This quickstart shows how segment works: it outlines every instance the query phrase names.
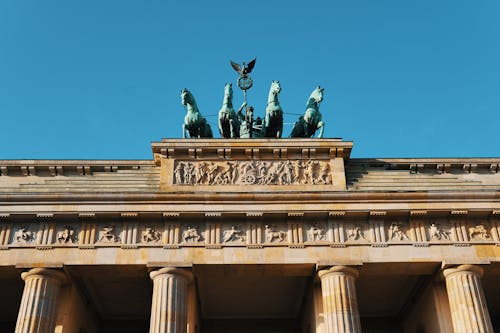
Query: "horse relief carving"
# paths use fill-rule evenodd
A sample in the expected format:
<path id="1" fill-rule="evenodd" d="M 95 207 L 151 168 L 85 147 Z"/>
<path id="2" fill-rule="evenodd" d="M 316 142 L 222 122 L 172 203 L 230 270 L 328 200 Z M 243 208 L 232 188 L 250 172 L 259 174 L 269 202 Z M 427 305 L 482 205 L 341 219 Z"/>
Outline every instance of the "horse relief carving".
<path id="1" fill-rule="evenodd" d="M 468 228 L 469 236 L 470 240 L 487 240 L 491 239 L 486 228 L 481 224 L 479 224 Z"/>
<path id="2" fill-rule="evenodd" d="M 198 229 L 197 227 L 187 226 L 185 230 L 184 230 L 182 234 L 182 238 L 183 242 L 188 243 L 196 243 L 201 242 L 203 241 L 203 237 L 199 234 Z"/>
<path id="3" fill-rule="evenodd" d="M 319 241 L 325 241 L 326 239 L 326 229 L 317 225 L 313 225 L 307 230 L 308 240 L 310 241 L 314 241 L 312 242 Z"/>
<path id="4" fill-rule="evenodd" d="M 266 240 L 269 244 L 270 243 L 276 242 L 281 243 L 287 240 L 286 239 L 287 233 L 283 231 L 276 229 L 278 228 L 274 225 L 266 225 L 265 228 L 266 236 Z"/>
<path id="5" fill-rule="evenodd" d="M 36 237 L 35 233 L 31 231 L 26 227 L 20 227 L 15 233 L 14 235 L 14 239 L 16 243 L 29 243 L 34 241 Z"/>
<path id="6" fill-rule="evenodd" d="M 332 179 L 329 161 L 307 160 L 266 161 L 258 160 L 253 160 L 249 161 L 194 162 L 182 161 L 178 161 L 174 168 L 174 184 L 179 185 L 328 185 L 332 184 Z"/>
<path id="7" fill-rule="evenodd" d="M 60 244 L 74 243 L 76 241 L 76 237 L 74 228 L 70 226 L 65 226 L 64 230 L 58 232 L 56 236 L 57 242 Z"/>

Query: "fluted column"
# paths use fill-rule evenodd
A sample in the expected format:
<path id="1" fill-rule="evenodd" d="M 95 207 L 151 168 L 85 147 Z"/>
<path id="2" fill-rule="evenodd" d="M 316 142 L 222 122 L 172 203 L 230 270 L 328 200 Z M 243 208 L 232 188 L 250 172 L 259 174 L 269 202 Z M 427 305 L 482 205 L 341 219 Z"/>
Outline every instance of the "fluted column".
<path id="1" fill-rule="evenodd" d="M 325 333 L 361 333 L 361 328 L 357 300 L 356 295 L 355 282 L 359 274 L 356 268 L 345 266 L 334 266 L 329 269 L 319 271 L 318 274 L 321 280 Z"/>
<path id="2" fill-rule="evenodd" d="M 151 313 L 150 326 L 150 333 L 186 333 L 187 329 L 187 312 L 188 290 L 188 285 L 192 279 L 192 273 L 184 269 L 171 267 L 167 267 L 151 272 L 150 276 L 153 281 L 153 292 Z"/>
<path id="3" fill-rule="evenodd" d="M 454 331 L 456 333 L 493 333 L 492 325 L 488 311 L 481 283 L 481 278 L 484 270 L 481 267 L 473 265 L 461 265 L 456 267 L 443 270 L 446 281 L 446 285 L 450 306 Z"/>
<path id="4" fill-rule="evenodd" d="M 54 331 L 56 314 L 55 313 L 57 301 L 61 286 L 66 276 L 60 271 L 54 269 L 38 268 L 34 268 L 29 271 L 21 273 L 21 276 L 25 283 L 16 325 L 15 333 L 53 333 Z"/>

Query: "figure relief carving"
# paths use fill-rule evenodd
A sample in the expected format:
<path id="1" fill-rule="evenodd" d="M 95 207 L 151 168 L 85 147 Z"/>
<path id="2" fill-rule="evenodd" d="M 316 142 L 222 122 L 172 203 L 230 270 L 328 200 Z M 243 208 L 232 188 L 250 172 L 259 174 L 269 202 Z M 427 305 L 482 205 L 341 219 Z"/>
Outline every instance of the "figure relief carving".
<path id="1" fill-rule="evenodd" d="M 70 226 L 65 226 L 64 230 L 58 232 L 56 235 L 57 242 L 60 244 L 74 243 L 76 241 L 76 237 L 74 228 Z"/>
<path id="2" fill-rule="evenodd" d="M 98 242 L 109 243 L 114 243 L 119 241 L 119 239 L 116 235 L 115 233 L 114 226 L 108 225 L 109 226 L 104 226 L 102 230 L 100 231 L 100 235 L 98 241 Z"/>
<path id="3" fill-rule="evenodd" d="M 468 228 L 469 236 L 470 240 L 488 240 L 490 239 L 490 235 L 488 233 L 487 229 L 481 224 L 479 224 Z"/>
<path id="4" fill-rule="evenodd" d="M 265 226 L 266 236 L 266 241 L 269 243 L 278 242 L 280 243 L 285 241 L 286 239 L 287 233 L 283 231 L 276 229 L 278 228 L 274 225 L 267 225 Z"/>
<path id="5" fill-rule="evenodd" d="M 402 229 L 403 225 L 402 223 L 394 222 L 390 225 L 388 233 L 389 239 L 391 241 L 396 240 L 394 241 L 398 241 L 409 240 L 408 236 L 404 233 Z"/>
<path id="6" fill-rule="evenodd" d="M 21 227 L 16 231 L 14 235 L 14 239 L 16 243 L 29 243 L 34 241 L 36 237 L 35 233 L 29 230 L 28 231 L 28 227 Z"/>
<path id="7" fill-rule="evenodd" d="M 160 241 L 161 237 L 161 233 L 158 231 L 153 227 L 146 227 L 142 234 L 142 238 L 143 242 L 148 243 L 156 242 Z"/>
<path id="8" fill-rule="evenodd" d="M 242 230 L 240 226 L 231 226 L 230 230 L 225 230 L 223 233 L 223 243 L 234 242 L 245 242 L 246 237 Z"/>
<path id="9" fill-rule="evenodd" d="M 431 241 L 432 240 L 450 240 L 450 232 L 444 229 L 440 224 L 436 223 L 433 222 L 429 227 L 429 232 Z"/>
<path id="10" fill-rule="evenodd" d="M 367 241 L 362 228 L 361 225 L 357 224 L 355 224 L 350 227 L 347 228 L 347 240 L 352 241 L 360 241 L 362 240 Z"/>
<path id="11" fill-rule="evenodd" d="M 182 234 L 182 238 L 183 242 L 188 243 L 197 243 L 203 241 L 203 237 L 199 234 L 198 229 L 197 227 L 189 226 L 187 226 L 185 230 L 184 230 Z"/>
<path id="12" fill-rule="evenodd" d="M 326 239 L 326 229 L 317 225 L 313 225 L 307 230 L 308 240 L 315 242 L 313 241 L 325 241 Z"/>
<path id="13" fill-rule="evenodd" d="M 236 161 L 198 162 L 178 161 L 174 168 L 174 184 L 181 185 L 327 185 L 332 184 L 332 179 L 329 161 L 309 160 L 264 161 L 260 160 L 253 160 L 249 161 Z"/>

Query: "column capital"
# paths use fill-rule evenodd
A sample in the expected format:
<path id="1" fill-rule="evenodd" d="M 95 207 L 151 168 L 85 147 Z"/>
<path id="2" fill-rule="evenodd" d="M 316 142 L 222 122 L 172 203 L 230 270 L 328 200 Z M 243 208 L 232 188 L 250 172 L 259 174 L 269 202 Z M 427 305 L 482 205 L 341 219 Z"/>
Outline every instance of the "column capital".
<path id="1" fill-rule="evenodd" d="M 57 269 L 49 268 L 34 268 L 30 270 L 22 273 L 21 272 L 21 277 L 24 281 L 28 281 L 30 279 L 38 277 L 41 278 L 50 278 L 55 280 L 60 284 L 64 283 L 66 280 L 66 275 L 61 271 Z"/>
<path id="2" fill-rule="evenodd" d="M 484 272 L 483 268 L 477 265 L 464 264 L 466 265 L 461 265 L 450 268 L 447 268 L 443 270 L 443 276 L 446 278 L 451 277 L 458 274 L 473 274 L 479 277 L 480 278 L 482 277 Z"/>
<path id="3" fill-rule="evenodd" d="M 351 276 L 355 279 L 357 279 L 359 275 L 359 271 L 357 268 L 350 266 L 339 265 L 337 266 L 333 266 L 327 269 L 322 269 L 318 271 L 318 275 L 321 280 L 325 277 L 332 275 L 346 275 Z"/>
<path id="4" fill-rule="evenodd" d="M 164 267 L 150 272 L 150 278 L 154 280 L 155 279 L 162 276 L 163 275 L 176 275 L 182 277 L 187 280 L 188 284 L 192 281 L 193 277 L 193 273 L 190 271 L 186 269 L 175 267 Z"/>

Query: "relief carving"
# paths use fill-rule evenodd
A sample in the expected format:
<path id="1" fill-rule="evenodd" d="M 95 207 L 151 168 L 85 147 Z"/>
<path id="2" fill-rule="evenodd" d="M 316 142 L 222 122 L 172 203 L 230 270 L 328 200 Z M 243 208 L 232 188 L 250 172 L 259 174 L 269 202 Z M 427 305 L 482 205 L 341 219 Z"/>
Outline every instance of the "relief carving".
<path id="1" fill-rule="evenodd" d="M 36 237 L 35 233 L 31 231 L 28 230 L 28 227 L 21 227 L 15 232 L 14 237 L 14 239 L 16 243 L 29 243 L 34 241 Z"/>
<path id="2" fill-rule="evenodd" d="M 351 227 L 348 227 L 347 230 L 347 239 L 350 241 L 360 241 L 362 240 L 367 241 L 367 240 L 363 232 L 362 227 L 358 224 L 356 224 Z"/>
<path id="3" fill-rule="evenodd" d="M 390 225 L 388 233 L 389 239 L 391 241 L 395 240 L 398 241 L 409 240 L 408 236 L 404 233 L 402 229 L 403 225 L 402 223 L 394 222 Z"/>
<path id="4" fill-rule="evenodd" d="M 432 223 L 429 227 L 429 232 L 431 240 L 433 239 L 438 240 L 450 240 L 450 232 L 444 229 L 441 225 L 434 223 Z"/>
<path id="5" fill-rule="evenodd" d="M 100 232 L 100 236 L 98 240 L 98 242 L 110 243 L 114 243 L 119 241 L 118 237 L 116 235 L 114 230 L 114 226 L 104 226 L 102 231 Z"/>
<path id="6" fill-rule="evenodd" d="M 326 232 L 325 228 L 320 227 L 317 225 L 313 225 L 307 230 L 308 240 L 315 242 L 313 241 L 322 241 L 326 240 Z"/>
<path id="7" fill-rule="evenodd" d="M 231 229 L 223 231 L 223 243 L 234 242 L 238 241 L 239 242 L 245 242 L 246 237 L 245 236 L 240 226 L 231 226 Z"/>
<path id="8" fill-rule="evenodd" d="M 332 184 L 332 179 L 329 161 L 307 160 L 264 161 L 258 160 L 252 160 L 250 161 L 194 162 L 178 161 L 174 169 L 174 184 L 181 185 L 327 185 Z"/>
<path id="9" fill-rule="evenodd" d="M 65 226 L 65 230 L 59 231 L 56 235 L 57 242 L 61 244 L 73 243 L 76 241 L 76 237 L 74 228 L 70 226 Z"/>
<path id="10" fill-rule="evenodd" d="M 277 229 L 275 225 L 267 225 L 265 226 L 266 236 L 266 240 L 269 244 L 276 241 L 280 243 L 285 241 L 286 239 L 287 233 L 283 231 Z"/>
<path id="11" fill-rule="evenodd" d="M 199 234 L 198 229 L 199 228 L 195 227 L 187 226 L 185 230 L 183 231 L 182 236 L 182 240 L 186 243 L 197 243 L 203 241 L 203 237 Z"/>
<path id="12" fill-rule="evenodd" d="M 469 227 L 468 231 L 469 233 L 469 238 L 472 240 L 487 240 L 491 239 L 486 228 L 481 224 L 475 226 Z"/>
<path id="13" fill-rule="evenodd" d="M 146 227 L 142 234 L 142 238 L 143 242 L 147 243 L 156 242 L 160 241 L 161 237 L 161 233 L 157 231 L 156 231 L 154 227 Z"/>

